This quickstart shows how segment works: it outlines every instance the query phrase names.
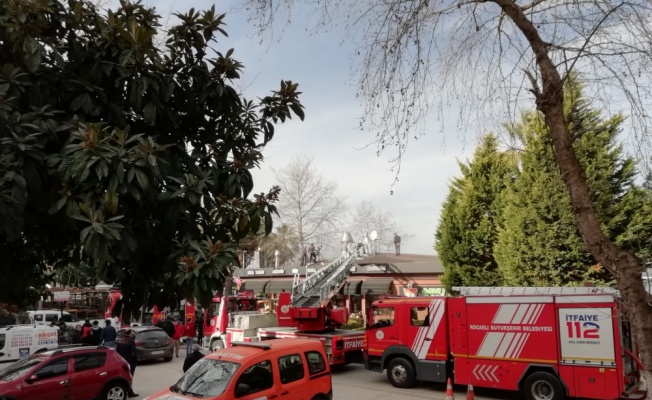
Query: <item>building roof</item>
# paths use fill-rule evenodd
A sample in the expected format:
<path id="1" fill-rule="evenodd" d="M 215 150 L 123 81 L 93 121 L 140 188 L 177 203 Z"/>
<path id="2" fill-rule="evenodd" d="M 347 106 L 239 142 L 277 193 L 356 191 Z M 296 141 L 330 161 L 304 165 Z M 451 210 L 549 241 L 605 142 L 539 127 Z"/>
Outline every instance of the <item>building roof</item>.
<path id="1" fill-rule="evenodd" d="M 426 255 L 404 254 L 397 256 L 394 254 L 380 253 L 371 257 L 358 260 L 356 263 L 358 266 L 353 274 L 356 275 L 370 273 L 374 272 L 379 273 L 383 273 L 392 272 L 396 274 L 434 274 L 439 275 L 444 273 L 444 269 L 438 256 L 432 255 Z M 385 271 L 378 271 L 372 266 L 385 267 Z"/>
<path id="2" fill-rule="evenodd" d="M 413 275 L 417 274 L 430 275 L 440 275 L 444 273 L 444 269 L 438 256 L 425 255 L 403 254 L 399 256 L 392 254 L 380 253 L 368 258 L 358 259 L 355 264 L 355 269 L 350 275 L 382 275 L 386 274 L 401 275 Z M 316 263 L 305 266 L 291 266 L 287 265 L 277 268 L 263 268 L 237 269 L 233 272 L 235 277 L 244 278 L 276 278 L 293 276 L 296 269 L 301 276 L 306 276 L 306 269 L 310 273 L 315 272 L 310 270 L 312 268 L 319 270 L 327 265 L 328 261 L 324 260 Z"/>

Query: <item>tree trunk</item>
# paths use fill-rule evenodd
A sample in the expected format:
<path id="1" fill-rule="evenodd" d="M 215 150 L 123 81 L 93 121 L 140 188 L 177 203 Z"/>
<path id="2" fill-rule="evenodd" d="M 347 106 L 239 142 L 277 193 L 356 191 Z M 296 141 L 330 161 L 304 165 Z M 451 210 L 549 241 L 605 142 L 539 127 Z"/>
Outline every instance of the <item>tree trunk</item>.
<path id="1" fill-rule="evenodd" d="M 641 276 L 642 267 L 632 253 L 622 250 L 603 233 L 592 203 L 586 177 L 573 149 L 571 136 L 563 110 L 563 82 L 554 64 L 549 56 L 547 46 L 540 37 L 534 25 L 527 18 L 521 8 L 510 0 L 494 0 L 522 32 L 529 42 L 534 53 L 541 77 L 542 85 L 541 89 L 533 82 L 535 96 L 538 110 L 542 112 L 551 137 L 556 160 L 559 166 L 562 179 L 568 189 L 576 223 L 586 248 L 599 263 L 610 271 L 616 279 L 625 307 L 627 315 L 632 324 L 642 363 L 645 367 L 644 376 L 647 384 L 652 384 L 652 307 L 648 304 L 649 296 L 644 287 Z"/>

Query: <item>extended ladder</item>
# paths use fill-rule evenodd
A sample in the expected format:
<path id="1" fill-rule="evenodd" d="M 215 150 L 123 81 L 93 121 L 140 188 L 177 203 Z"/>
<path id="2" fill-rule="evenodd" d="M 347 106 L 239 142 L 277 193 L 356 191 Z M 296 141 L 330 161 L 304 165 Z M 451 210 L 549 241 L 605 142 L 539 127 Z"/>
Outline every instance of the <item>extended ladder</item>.
<path id="1" fill-rule="evenodd" d="M 344 254 L 338 259 L 330 263 L 325 267 L 317 271 L 312 275 L 300 283 L 295 275 L 292 292 L 292 305 L 295 307 L 316 307 L 329 300 L 336 291 L 340 289 L 345 282 L 350 273 L 351 269 L 356 258 L 356 253 L 348 255 Z"/>

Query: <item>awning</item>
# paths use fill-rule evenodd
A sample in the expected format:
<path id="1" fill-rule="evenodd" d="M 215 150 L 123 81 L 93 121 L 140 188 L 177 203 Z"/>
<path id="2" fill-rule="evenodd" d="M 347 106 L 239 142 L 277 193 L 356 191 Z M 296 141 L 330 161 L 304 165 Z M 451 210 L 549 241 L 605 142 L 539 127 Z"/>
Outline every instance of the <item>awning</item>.
<path id="1" fill-rule="evenodd" d="M 361 294 L 367 294 L 367 293 L 376 295 L 385 294 L 390 294 L 391 292 L 390 286 L 393 280 L 393 277 L 386 277 L 382 278 L 372 278 L 362 281 Z"/>
<path id="2" fill-rule="evenodd" d="M 269 285 L 265 288 L 265 293 L 276 294 L 282 292 L 283 290 L 286 292 L 291 292 L 292 288 L 293 280 L 272 280 Z"/>
<path id="3" fill-rule="evenodd" d="M 240 288 L 239 290 L 242 291 L 249 291 L 255 293 L 253 294 L 264 292 L 264 289 L 265 285 L 270 281 L 266 279 L 257 279 L 255 280 L 244 280 L 243 284 Z"/>

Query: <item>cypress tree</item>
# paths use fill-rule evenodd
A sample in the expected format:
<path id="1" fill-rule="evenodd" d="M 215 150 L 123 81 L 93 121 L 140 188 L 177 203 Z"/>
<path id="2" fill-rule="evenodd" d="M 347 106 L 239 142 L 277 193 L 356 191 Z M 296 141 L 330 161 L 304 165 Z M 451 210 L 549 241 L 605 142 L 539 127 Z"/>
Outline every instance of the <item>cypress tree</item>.
<path id="1" fill-rule="evenodd" d="M 507 284 L 543 286 L 576 285 L 588 282 L 601 285 L 614 280 L 593 258 L 585 249 L 574 221 L 568 193 L 561 179 L 545 124 L 540 113 L 525 113 L 520 123 L 511 128 L 512 134 L 522 143 L 524 150 L 521 155 L 520 173 L 506 193 L 503 221 L 495 248 L 495 256 Z M 573 138 L 573 145 L 588 180 L 593 202 L 605 233 L 623 247 L 633 249 L 638 236 L 646 230 L 644 221 L 650 221 L 650 215 L 643 205 L 642 191 L 634 186 L 635 166 L 633 159 L 624 155 L 622 146 L 616 143 L 625 117 L 619 114 L 605 120 L 582 94 L 582 85 L 574 78 L 568 81 L 565 93 L 565 112 Z"/>
<path id="2" fill-rule="evenodd" d="M 456 286 L 480 286 L 501 284 L 502 280 L 497 271 L 498 267 L 493 255 L 493 248 L 497 233 L 497 223 L 502 220 L 501 215 L 502 209 L 501 194 L 504 190 L 506 182 L 514 175 L 515 167 L 509 155 L 499 150 L 495 135 L 486 135 L 482 139 L 469 164 L 459 163 L 463 176 L 454 179 L 449 186 L 449 192 L 443 207 L 439 225 L 437 229 L 435 247 L 445 268 L 444 282 L 447 287 Z"/>

